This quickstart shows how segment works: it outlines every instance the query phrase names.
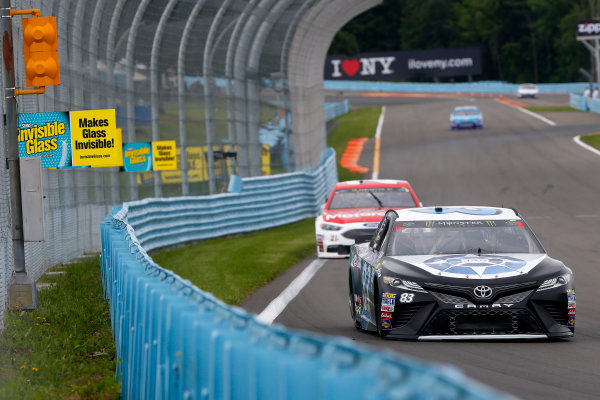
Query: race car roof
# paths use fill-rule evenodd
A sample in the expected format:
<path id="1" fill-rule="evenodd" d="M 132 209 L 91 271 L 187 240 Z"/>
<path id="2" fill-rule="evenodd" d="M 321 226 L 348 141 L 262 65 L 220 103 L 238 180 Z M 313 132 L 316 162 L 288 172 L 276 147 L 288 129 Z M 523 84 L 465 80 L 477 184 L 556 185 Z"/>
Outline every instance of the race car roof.
<path id="1" fill-rule="evenodd" d="M 339 182 L 335 185 L 335 190 L 342 189 L 369 188 L 394 187 L 410 187 L 410 185 L 407 181 L 401 180 L 379 179 L 375 180 L 359 180 Z"/>
<path id="2" fill-rule="evenodd" d="M 477 106 L 458 106 L 454 108 L 454 111 L 473 110 L 479 110 Z"/>
<path id="3" fill-rule="evenodd" d="M 429 207 L 402 209 L 395 210 L 399 216 L 396 221 L 422 221 L 467 220 L 497 220 L 516 219 L 520 220 L 521 218 L 513 209 L 483 206 L 440 206 L 436 207 Z"/>

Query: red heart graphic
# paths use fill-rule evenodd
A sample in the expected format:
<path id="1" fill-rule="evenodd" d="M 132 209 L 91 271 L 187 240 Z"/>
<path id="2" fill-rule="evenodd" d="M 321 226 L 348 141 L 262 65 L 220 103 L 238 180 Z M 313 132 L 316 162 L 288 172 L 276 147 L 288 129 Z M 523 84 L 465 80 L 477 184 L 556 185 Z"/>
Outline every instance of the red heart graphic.
<path id="1" fill-rule="evenodd" d="M 360 67 L 360 63 L 357 59 L 353 59 L 351 60 L 346 60 L 342 61 L 341 66 L 342 70 L 349 76 L 354 76 L 358 71 Z"/>

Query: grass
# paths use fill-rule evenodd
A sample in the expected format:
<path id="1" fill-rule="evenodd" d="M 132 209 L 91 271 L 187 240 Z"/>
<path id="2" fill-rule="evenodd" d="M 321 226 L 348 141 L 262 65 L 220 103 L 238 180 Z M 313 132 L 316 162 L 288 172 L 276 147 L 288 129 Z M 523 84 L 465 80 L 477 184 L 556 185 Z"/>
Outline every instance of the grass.
<path id="1" fill-rule="evenodd" d="M 354 180 L 363 178 L 363 174 L 351 172 L 339 166 L 339 162 L 349 140 L 354 138 L 373 137 L 375 132 L 379 116 L 381 112 L 381 107 L 369 107 L 367 108 L 360 108 L 351 110 L 348 114 L 339 117 L 333 120 L 336 124 L 327 138 L 327 145 L 334 148 L 336 152 L 338 164 L 338 177 L 339 181 Z"/>
<path id="2" fill-rule="evenodd" d="M 582 112 L 569 106 L 546 106 L 544 107 L 527 107 L 528 110 L 534 112 Z"/>
<path id="3" fill-rule="evenodd" d="M 103 298 L 99 262 L 97 258 L 91 261 L 65 266 L 66 274 L 51 278 L 45 277 L 44 281 L 51 282 L 55 285 L 38 291 L 38 309 L 30 311 L 7 311 L 5 315 L 5 330 L 0 337 L 0 399 L 116 399 L 120 398 L 120 388 L 115 379 L 116 354 L 111 330 L 108 304 Z"/>
<path id="4" fill-rule="evenodd" d="M 95 260 L 55 267 L 67 274 L 56 276 L 44 276 L 38 281 L 54 284 L 48 288 L 38 290 L 38 309 L 30 311 L 6 311 L 5 316 L 5 329 L 0 336 L 0 399 L 21 399 L 26 400 L 49 399 L 100 399 L 107 400 L 120 398 L 120 384 L 115 380 L 116 354 L 110 322 L 109 305 L 103 298 L 99 260 Z M 282 272 L 315 252 L 314 231 L 314 219 L 310 218 L 296 223 L 267 230 L 205 241 L 192 245 L 155 252 L 151 255 L 158 264 L 173 271 L 231 305 L 238 305 L 255 290 L 263 286 Z M 349 138 L 373 136 L 380 108 L 356 109 L 336 120 L 337 124 L 328 141 L 340 157 Z M 342 172 L 341 179 L 349 179 Z"/>
<path id="5" fill-rule="evenodd" d="M 222 238 L 208 240 L 192 245 L 160 251 L 150 255 L 158 264 L 189 280 L 198 287 L 213 294 L 230 305 L 238 305 L 254 291 L 263 286 L 287 269 L 315 252 L 314 219 L 310 218 L 293 224 L 261 231 Z"/>
<path id="6" fill-rule="evenodd" d="M 585 143 L 599 150 L 600 150 L 600 133 L 594 133 L 596 134 L 583 135 L 581 136 L 581 140 Z"/>

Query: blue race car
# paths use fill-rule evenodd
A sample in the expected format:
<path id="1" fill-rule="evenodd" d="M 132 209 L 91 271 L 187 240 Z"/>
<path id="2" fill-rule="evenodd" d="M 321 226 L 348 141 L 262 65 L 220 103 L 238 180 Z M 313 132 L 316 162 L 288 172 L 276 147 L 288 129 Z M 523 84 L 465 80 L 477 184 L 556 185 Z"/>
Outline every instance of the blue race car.
<path id="1" fill-rule="evenodd" d="M 470 128 L 483 128 L 483 117 L 481 111 L 475 106 L 458 106 L 460 107 L 455 107 L 450 116 L 451 129 Z"/>

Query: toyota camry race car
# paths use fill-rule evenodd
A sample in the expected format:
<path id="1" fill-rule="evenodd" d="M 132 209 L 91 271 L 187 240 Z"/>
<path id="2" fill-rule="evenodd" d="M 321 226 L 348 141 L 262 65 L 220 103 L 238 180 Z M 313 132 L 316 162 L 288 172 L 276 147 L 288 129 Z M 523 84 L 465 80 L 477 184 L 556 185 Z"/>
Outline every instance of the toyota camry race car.
<path id="1" fill-rule="evenodd" d="M 421 204 L 409 183 L 402 180 L 365 180 L 340 182 L 335 185 L 322 211 L 317 217 L 315 223 L 317 250 L 318 258 L 342 258 L 348 256 L 350 247 L 358 239 L 364 238 L 369 239 L 373 234 L 379 222 L 387 209 L 395 208 L 419 207 Z"/>
<path id="2" fill-rule="evenodd" d="M 470 128 L 483 128 L 483 117 L 481 111 L 475 106 L 458 106 L 460 107 L 455 107 L 450 116 L 451 129 Z"/>
<path id="3" fill-rule="evenodd" d="M 518 213 L 512 209 L 485 207 L 428 207 L 400 210 L 389 210 L 379 224 L 376 233 L 369 243 L 356 244 L 351 247 L 349 274 L 349 299 L 351 315 L 357 328 L 377 332 L 383 337 L 398 339 L 437 340 L 452 339 L 551 339 L 572 337 L 574 333 L 576 305 L 575 291 L 572 271 L 561 262 L 549 257 L 529 227 Z"/>

